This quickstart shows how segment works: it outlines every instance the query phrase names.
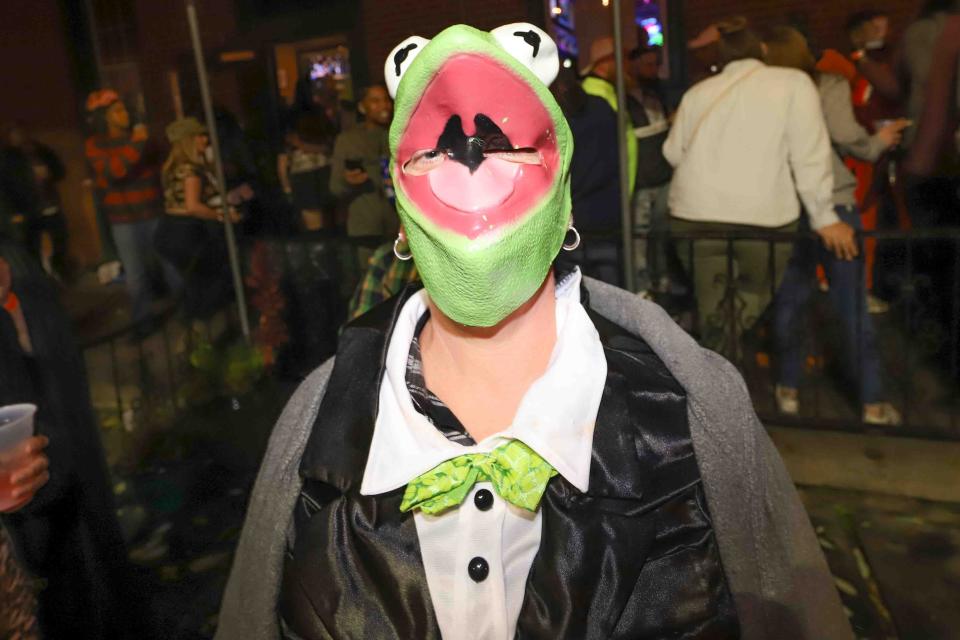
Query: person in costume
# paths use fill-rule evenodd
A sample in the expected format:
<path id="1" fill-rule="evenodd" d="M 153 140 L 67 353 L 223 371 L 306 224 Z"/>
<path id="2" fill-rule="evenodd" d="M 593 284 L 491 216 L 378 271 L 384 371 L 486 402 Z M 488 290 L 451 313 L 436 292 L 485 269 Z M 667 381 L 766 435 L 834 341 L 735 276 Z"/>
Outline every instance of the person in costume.
<path id="1" fill-rule="evenodd" d="M 0 318 L 0 406 L 30 402 L 38 406 L 34 437 L 28 445 L 35 453 L 39 444 L 48 443 L 44 451 L 47 461 L 34 469 L 43 471 L 41 487 L 32 487 L 33 499 L 14 512 L 0 513 L 0 525 L 24 573 L 37 579 L 37 621 L 42 639 L 109 640 L 126 639 L 149 640 L 153 637 L 149 608 L 138 578 L 127 558 L 127 549 L 116 515 L 111 480 L 90 399 L 82 354 L 76 345 L 69 316 L 60 303 L 56 284 L 24 249 L 0 237 Z M 0 598 L 0 610 L 7 603 Z"/>
<path id="2" fill-rule="evenodd" d="M 346 326 L 336 356 L 307 378 L 285 409 L 273 433 L 254 490 L 220 613 L 217 638 L 407 638 L 486 639 L 527 638 L 852 638 L 814 533 L 785 469 L 753 412 L 745 385 L 736 370 L 719 356 L 701 348 L 656 305 L 562 266 L 556 256 L 579 242 L 570 217 L 569 172 L 572 136 L 548 87 L 558 71 L 557 49 L 548 35 L 534 25 L 516 23 L 485 32 L 457 24 L 429 40 L 411 36 L 391 52 L 385 66 L 386 83 L 397 102 L 390 133 L 391 171 L 403 228 L 395 246 L 399 257 L 414 256 L 425 288 L 410 287 Z"/>

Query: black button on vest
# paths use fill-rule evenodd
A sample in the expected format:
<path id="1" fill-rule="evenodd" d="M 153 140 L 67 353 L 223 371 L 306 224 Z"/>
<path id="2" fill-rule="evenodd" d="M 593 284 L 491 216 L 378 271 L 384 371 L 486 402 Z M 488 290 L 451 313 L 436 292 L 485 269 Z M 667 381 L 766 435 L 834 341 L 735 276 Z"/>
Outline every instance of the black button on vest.
<path id="1" fill-rule="evenodd" d="M 492 492 L 486 489 L 479 489 L 474 496 L 474 503 L 477 509 L 481 511 L 488 511 L 493 505 L 493 500 L 494 500 Z"/>
<path id="2" fill-rule="evenodd" d="M 487 577 L 489 573 L 489 566 L 486 560 L 481 557 L 475 557 L 468 563 L 468 574 L 472 580 L 478 583 L 484 581 Z"/>

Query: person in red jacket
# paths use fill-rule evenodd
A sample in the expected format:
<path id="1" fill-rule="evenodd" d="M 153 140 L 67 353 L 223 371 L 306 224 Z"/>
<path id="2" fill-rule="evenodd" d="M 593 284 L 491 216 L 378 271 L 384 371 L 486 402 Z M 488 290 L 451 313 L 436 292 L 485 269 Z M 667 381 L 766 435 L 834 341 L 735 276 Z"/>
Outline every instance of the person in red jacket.
<path id="1" fill-rule="evenodd" d="M 110 223 L 111 233 L 126 275 L 126 283 L 132 306 L 131 317 L 137 324 L 148 318 L 153 300 L 149 274 L 150 263 L 155 262 L 161 264 L 168 289 L 174 292 L 180 289 L 180 279 L 175 269 L 159 258 L 153 248 L 153 240 L 163 209 L 162 191 L 160 185 L 160 164 L 162 157 L 143 124 L 132 125 L 129 112 L 115 91 L 107 89 L 90 93 L 86 105 L 94 132 L 86 141 L 85 153 L 95 181 L 98 206 Z"/>

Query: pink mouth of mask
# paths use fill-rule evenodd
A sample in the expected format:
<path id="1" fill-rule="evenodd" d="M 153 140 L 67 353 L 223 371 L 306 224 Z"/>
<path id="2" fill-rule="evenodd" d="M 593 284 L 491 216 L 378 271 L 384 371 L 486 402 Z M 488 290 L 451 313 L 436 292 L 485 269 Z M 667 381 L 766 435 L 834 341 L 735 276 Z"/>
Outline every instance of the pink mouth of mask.
<path id="1" fill-rule="evenodd" d="M 496 60 L 477 54 L 459 54 L 445 63 L 427 87 L 407 125 L 397 149 L 395 178 L 416 208 L 437 225 L 472 239 L 514 222 L 533 210 L 550 188 L 559 166 L 559 156 L 553 122 L 541 100 L 530 86 L 514 72 Z M 422 175 L 409 175 L 402 168 L 416 152 L 435 148 L 447 122 L 453 116 L 460 116 L 466 136 L 475 135 L 473 120 L 479 113 L 487 116 L 499 127 L 515 148 L 535 149 L 540 154 L 540 164 L 519 163 L 490 154 L 472 171 L 464 164 L 449 157 Z"/>

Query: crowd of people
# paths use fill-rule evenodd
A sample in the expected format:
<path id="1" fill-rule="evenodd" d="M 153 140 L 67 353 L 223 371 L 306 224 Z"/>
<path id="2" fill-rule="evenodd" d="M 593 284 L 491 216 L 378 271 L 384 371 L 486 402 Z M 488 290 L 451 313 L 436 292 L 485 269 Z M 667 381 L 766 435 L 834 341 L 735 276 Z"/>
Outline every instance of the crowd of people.
<path id="1" fill-rule="evenodd" d="M 584 73 L 563 68 L 551 89 L 570 129 L 574 149 L 569 168 L 573 222 L 585 239 L 566 246 L 585 274 L 620 285 L 620 142 L 627 150 L 635 282 L 647 298 L 692 292 L 701 344 L 720 350 L 728 339 L 738 340 L 769 314 L 776 348 L 776 403 L 786 415 L 799 414 L 806 345 L 805 317 L 814 291 L 825 290 L 841 331 L 845 368 L 857 382 L 863 422 L 894 427 L 903 419 L 888 396 L 873 316 L 889 309 L 876 241 L 858 238 L 859 230 L 929 228 L 956 225 L 960 207 L 956 120 L 960 19 L 954 2 L 931 0 L 895 43 L 889 17 L 878 11 L 859 12 L 848 21 L 849 51 L 816 50 L 801 31 L 785 24 L 758 31 L 740 17 L 717 23 L 690 43 L 713 71 L 672 102 L 660 77 L 662 50 L 646 44 L 626 53 L 627 112 L 618 114 L 616 53 L 610 37 L 593 41 Z M 57 188 L 65 169 L 57 154 L 16 123 L 4 129 L 0 162 L 0 268 L 1 387 L 4 402 L 37 400 L 45 428 L 18 453 L 20 502 L 0 530 L 0 577 L 34 616 L 14 619 L 25 638 L 43 628 L 54 635 L 64 610 L 98 630 L 138 611 L 121 588 L 130 581 L 109 497 L 109 486 L 92 416 L 62 405 L 90 407 L 79 360 L 63 340 L 70 334 L 48 277 L 63 280 L 69 273 L 66 226 Z M 85 103 L 91 131 L 85 146 L 106 257 L 117 256 L 138 330 L 148 334 L 154 305 L 160 295 L 178 298 L 186 319 L 204 321 L 228 304 L 233 293 L 224 226 L 225 218 L 241 230 L 284 227 L 250 220 L 263 215 L 267 193 L 235 119 L 221 110 L 217 119 L 224 184 L 220 184 L 206 125 L 192 116 L 168 124 L 163 141 L 134 119 L 116 90 L 93 92 Z M 421 276 L 400 223 L 390 170 L 393 103 L 388 87 L 372 84 L 357 95 L 356 117 L 345 117 L 336 93 L 305 79 L 286 121 L 275 174 L 298 233 L 326 233 L 375 240 L 357 254 L 368 270 L 352 300 L 349 318 L 358 317 Z M 943 293 L 951 287 L 949 244 L 924 239 L 911 266 Z M 117 593 L 81 592 L 57 581 L 76 568 L 90 581 L 118 586 Z M 933 297 L 931 314 L 947 326 L 956 321 L 952 302 Z M 23 569 L 49 580 L 39 600 Z M 8 551 L 15 542 L 30 552 L 24 563 Z"/>
<path id="2" fill-rule="evenodd" d="M 675 106 L 667 99 L 659 78 L 659 48 L 643 46 L 626 53 L 623 74 L 627 87 L 626 142 L 634 240 L 634 273 L 637 289 L 656 298 L 691 290 L 699 340 L 708 347 L 730 354 L 760 322 L 770 321 L 776 354 L 777 408 L 789 416 L 800 412 L 798 391 L 809 346 L 808 313 L 813 291 L 829 291 L 829 305 L 841 327 L 844 370 L 856 382 L 865 423 L 899 425 L 902 416 L 885 393 L 873 315 L 886 312 L 906 269 L 930 279 L 929 310 L 946 332 L 955 320 L 945 307 L 954 285 L 948 275 L 954 257 L 947 243 L 915 241 L 910 266 L 905 265 L 909 229 L 945 227 L 958 223 L 956 122 L 948 114 L 956 113 L 955 50 L 956 7 L 948 1 L 930 0 L 897 44 L 888 16 L 878 11 L 859 11 L 848 20 L 849 52 L 815 50 L 800 31 L 788 25 L 770 25 L 758 31 L 740 17 L 712 25 L 688 45 L 706 71 Z M 585 77 L 563 72 L 552 88 L 572 127 L 575 143 L 571 180 L 574 218 L 580 230 L 608 232 L 585 241 L 579 259 L 588 274 L 620 285 L 616 256 L 618 241 L 608 239 L 620 226 L 615 52 L 611 38 L 593 42 Z M 879 263 L 877 240 L 857 234 L 879 228 L 904 232 L 905 242 L 889 242 Z"/>
<path id="3" fill-rule="evenodd" d="M 0 635 L 28 640 L 41 637 L 149 638 L 150 617 L 126 560 L 126 550 L 115 515 L 110 481 L 85 380 L 84 366 L 59 291 L 74 278 L 67 252 L 67 229 L 57 187 L 66 172 L 55 151 L 33 139 L 21 124 L 4 128 L 0 156 L 0 354 L 0 405 L 29 402 L 39 406 L 37 435 L 1 455 L 4 497 L 14 496 L 13 506 L 5 506 L 0 534 Z M 387 239 L 398 226 L 386 189 L 386 130 L 392 114 L 392 102 L 382 86 L 365 89 L 358 100 L 359 122 L 345 126 L 319 103 L 294 105 L 290 113 L 286 147 L 278 163 L 280 183 L 290 200 L 283 206 L 297 213 L 294 224 L 253 218 L 285 215 L 262 205 L 266 191 L 237 121 L 223 109 L 216 112 L 224 181 L 220 186 L 206 125 L 193 116 L 170 122 L 161 139 L 135 118 L 118 92 L 108 88 L 90 93 L 85 105 L 89 128 L 85 151 L 101 236 L 103 262 L 98 275 L 126 286 L 135 333 L 141 338 L 155 330 L 156 305 L 163 297 L 177 300 L 183 320 L 190 326 L 206 322 L 232 300 L 233 292 L 224 225 L 226 216 L 242 238 L 269 232 L 328 232 Z"/>

